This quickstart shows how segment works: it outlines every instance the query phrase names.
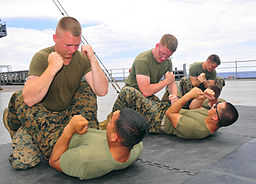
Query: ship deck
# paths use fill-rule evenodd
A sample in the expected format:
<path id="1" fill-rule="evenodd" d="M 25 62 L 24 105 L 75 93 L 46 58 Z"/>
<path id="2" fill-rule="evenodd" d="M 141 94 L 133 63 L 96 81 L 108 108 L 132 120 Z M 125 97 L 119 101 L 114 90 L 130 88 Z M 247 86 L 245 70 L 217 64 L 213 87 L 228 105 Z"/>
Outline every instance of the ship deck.
<path id="1" fill-rule="evenodd" d="M 182 184 L 224 184 L 228 183 L 239 184 L 249 184 L 256 183 L 256 114 L 256 79 L 240 79 L 238 80 L 226 80 L 226 84 L 220 97 L 232 103 L 237 107 L 240 116 L 237 122 L 231 126 L 219 129 L 216 134 L 202 140 L 183 140 L 174 136 L 152 134 L 148 134 L 144 140 L 144 149 L 140 159 L 127 169 L 112 172 L 99 178 L 83 181 L 66 175 L 50 168 L 47 161 L 42 161 L 39 165 L 34 168 L 26 170 L 16 170 L 12 168 L 8 161 L 8 157 L 11 152 L 10 137 L 8 133 L 5 129 L 1 117 L 0 130 L 0 184 L 6 184 L 13 183 L 17 184 L 26 183 L 40 183 L 45 184 L 60 183 L 64 184 L 75 183 L 99 184 L 102 183 L 106 184 L 125 183 L 154 184 L 159 183 L 163 184 L 167 183 Z M 107 115 L 111 110 L 114 102 L 118 94 L 110 84 L 109 86 L 109 93 L 104 97 L 98 97 L 98 118 L 100 121 L 105 119 Z M 0 116 L 2 117 L 3 110 L 7 107 L 10 96 L 15 91 L 22 88 L 22 86 L 0 86 L 4 89 L 0 91 Z M 161 96 L 164 91 L 160 91 L 157 95 Z M 120 82 L 120 87 L 124 84 Z"/>

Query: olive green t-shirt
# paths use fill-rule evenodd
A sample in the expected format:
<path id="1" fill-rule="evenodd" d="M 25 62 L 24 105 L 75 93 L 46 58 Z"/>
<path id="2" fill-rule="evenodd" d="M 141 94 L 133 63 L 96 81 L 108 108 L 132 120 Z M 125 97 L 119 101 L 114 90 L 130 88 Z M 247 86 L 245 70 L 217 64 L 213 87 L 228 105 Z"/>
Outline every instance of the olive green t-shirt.
<path id="1" fill-rule="evenodd" d="M 153 56 L 152 49 L 141 53 L 136 57 L 129 75 L 125 82 L 125 86 L 137 88 L 135 89 L 139 90 L 138 83 L 137 85 L 136 75 L 144 75 L 150 77 L 150 84 L 154 84 L 159 82 L 166 72 L 168 71 L 172 72 L 172 61 L 169 59 L 166 60 L 159 64 Z"/>
<path id="2" fill-rule="evenodd" d="M 206 109 L 199 109 L 187 110 L 183 109 L 181 110 L 180 111 L 181 117 L 178 123 L 176 128 L 175 129 L 169 119 L 168 119 L 165 114 L 164 119 L 164 132 L 167 134 L 171 134 L 184 139 L 201 139 L 213 134 L 214 133 L 210 132 L 205 123 L 205 119 L 208 115 L 208 110 Z"/>
<path id="3" fill-rule="evenodd" d="M 141 154 L 143 149 L 143 143 L 141 142 L 133 147 L 130 154 L 128 161 L 122 163 L 115 160 L 112 156 L 109 149 L 106 136 L 106 130 L 98 130 L 89 128 L 87 132 L 83 135 L 75 134 L 72 137 L 69 144 L 69 149 L 61 155 L 60 161 L 60 165 L 62 170 L 65 174 L 83 179 L 89 179 L 99 177 L 108 173 L 114 170 L 119 170 L 127 167 L 136 161 Z"/>
<path id="4" fill-rule="evenodd" d="M 67 65 L 63 65 L 63 67 L 58 71 L 53 80 L 45 97 L 41 102 L 48 110 L 53 111 L 61 111 L 65 109 L 69 105 L 76 90 L 80 83 L 83 76 L 91 70 L 91 65 L 89 59 L 83 54 L 79 51 L 76 51 L 72 58 L 71 62 Z M 52 47 L 46 48 L 40 51 L 34 55 L 30 64 L 29 75 L 41 76 L 48 66 L 48 58 L 49 54 L 55 51 L 53 45 Z"/>
<path id="5" fill-rule="evenodd" d="M 211 72 L 206 71 L 208 70 L 203 70 L 202 65 L 203 62 L 195 62 L 190 66 L 189 71 L 189 75 L 193 77 L 197 77 L 198 76 L 202 73 L 205 73 L 206 80 L 215 80 L 216 78 L 216 72 L 215 70 Z M 201 90 L 205 90 L 205 88 L 203 84 L 204 83 L 201 83 L 198 88 L 203 89 Z"/>

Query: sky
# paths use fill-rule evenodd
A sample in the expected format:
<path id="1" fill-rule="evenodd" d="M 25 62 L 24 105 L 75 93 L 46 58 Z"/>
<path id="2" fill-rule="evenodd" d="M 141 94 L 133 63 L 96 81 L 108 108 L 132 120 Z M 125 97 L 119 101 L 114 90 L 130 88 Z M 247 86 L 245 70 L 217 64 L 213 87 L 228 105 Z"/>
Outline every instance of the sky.
<path id="1" fill-rule="evenodd" d="M 130 68 L 135 58 L 139 53 L 153 48 L 159 41 L 162 35 L 168 33 L 177 37 L 178 41 L 178 47 L 172 58 L 173 66 L 181 70 L 184 64 L 189 65 L 197 61 L 205 61 L 209 55 L 216 54 L 220 56 L 222 62 L 249 60 L 255 60 L 256 42 L 256 0 L 250 0 L 141 0 L 59 0 L 59 1 L 69 16 L 75 17 L 81 24 L 83 29 L 82 33 L 87 42 L 92 46 L 95 52 L 105 67 L 109 69 L 126 68 Z M 53 36 L 57 22 L 63 16 L 55 5 L 53 0 L 0 0 L 0 19 L 6 23 L 7 27 L 7 36 L 0 39 L 0 65 L 11 65 L 13 71 L 28 70 L 31 59 L 36 52 L 44 48 L 54 45 Z"/>

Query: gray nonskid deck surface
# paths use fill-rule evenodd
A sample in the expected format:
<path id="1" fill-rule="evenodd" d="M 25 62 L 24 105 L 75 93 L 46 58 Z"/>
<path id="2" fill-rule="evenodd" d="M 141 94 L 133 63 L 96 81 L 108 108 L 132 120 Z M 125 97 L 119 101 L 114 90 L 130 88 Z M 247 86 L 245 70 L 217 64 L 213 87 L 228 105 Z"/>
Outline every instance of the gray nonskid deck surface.
<path id="1" fill-rule="evenodd" d="M 211 165 L 207 170 L 202 172 L 198 174 L 198 176 L 184 183 L 187 184 L 195 184 L 193 183 L 200 184 L 217 184 L 215 183 L 221 184 L 230 183 L 235 184 L 256 183 L 256 179 L 255 175 L 256 171 L 256 159 L 255 155 L 256 149 L 256 138 L 248 143 L 240 147 L 240 148 L 233 152 L 229 154 L 219 161 Z"/>
<path id="2" fill-rule="evenodd" d="M 9 142 L 0 142 L 0 183 L 45 183 L 49 184 L 54 183 L 123 183 L 173 183 L 177 184 L 179 183 L 192 184 L 205 183 L 209 184 L 218 183 L 256 183 L 256 159 L 255 155 L 256 149 L 256 124 L 255 126 L 256 114 L 255 98 L 251 93 L 250 100 L 241 102 L 249 105 L 244 105 L 236 104 L 240 114 L 238 122 L 227 128 L 222 128 L 214 135 L 202 140 L 183 140 L 173 136 L 152 134 L 148 134 L 144 140 L 144 149 L 140 159 L 135 162 L 131 167 L 120 171 L 115 171 L 99 178 L 85 181 L 81 181 L 76 178 L 70 177 L 51 169 L 46 161 L 42 161 L 38 166 L 32 169 L 24 170 L 16 170 L 12 168 L 8 162 L 8 157 L 11 152 L 11 146 Z M 105 117 L 110 112 L 112 105 L 116 96 L 110 91 L 110 96 L 106 96 L 112 100 L 108 102 L 99 98 L 99 106 L 105 104 L 103 108 L 99 109 Z M 231 95 L 235 101 L 239 91 Z M 110 106 L 106 104 L 112 103 Z"/>

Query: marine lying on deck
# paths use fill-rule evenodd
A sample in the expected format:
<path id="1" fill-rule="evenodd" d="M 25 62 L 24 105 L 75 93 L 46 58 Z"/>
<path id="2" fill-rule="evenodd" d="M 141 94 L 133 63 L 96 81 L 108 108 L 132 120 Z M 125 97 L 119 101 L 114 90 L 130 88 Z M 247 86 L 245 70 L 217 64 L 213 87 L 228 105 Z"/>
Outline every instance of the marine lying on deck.
<path id="1" fill-rule="evenodd" d="M 127 167 L 137 160 L 141 154 L 143 149 L 143 143 L 141 142 L 147 130 L 147 121 L 141 114 L 129 108 L 125 108 L 120 111 L 113 112 L 113 116 L 108 124 L 106 132 L 105 130 L 88 129 L 87 132 L 88 121 L 80 115 L 73 116 L 73 117 L 54 146 L 49 162 L 50 166 L 68 175 L 78 177 L 81 179 L 89 179 L 99 177 L 113 170 L 119 170 Z"/>
<path id="2" fill-rule="evenodd" d="M 215 132 L 221 127 L 230 125 L 234 123 L 238 118 L 238 111 L 231 103 L 227 102 L 218 102 L 208 110 L 200 107 L 207 97 L 210 101 L 215 100 L 213 90 L 207 88 L 204 92 L 200 89 L 195 87 L 190 91 L 169 107 L 168 103 L 150 100 L 144 97 L 139 91 L 134 88 L 130 87 L 124 87 L 119 94 L 117 99 L 114 105 L 112 112 L 127 107 L 131 108 L 141 113 L 147 120 L 149 124 L 149 133 L 159 133 L 170 134 L 175 135 L 181 138 L 188 139 L 201 139 L 213 134 Z M 190 110 L 182 109 L 183 105 L 193 98 Z M 100 123 L 101 128 L 107 121 L 104 121 Z M 110 118 L 111 114 L 107 117 Z"/>

